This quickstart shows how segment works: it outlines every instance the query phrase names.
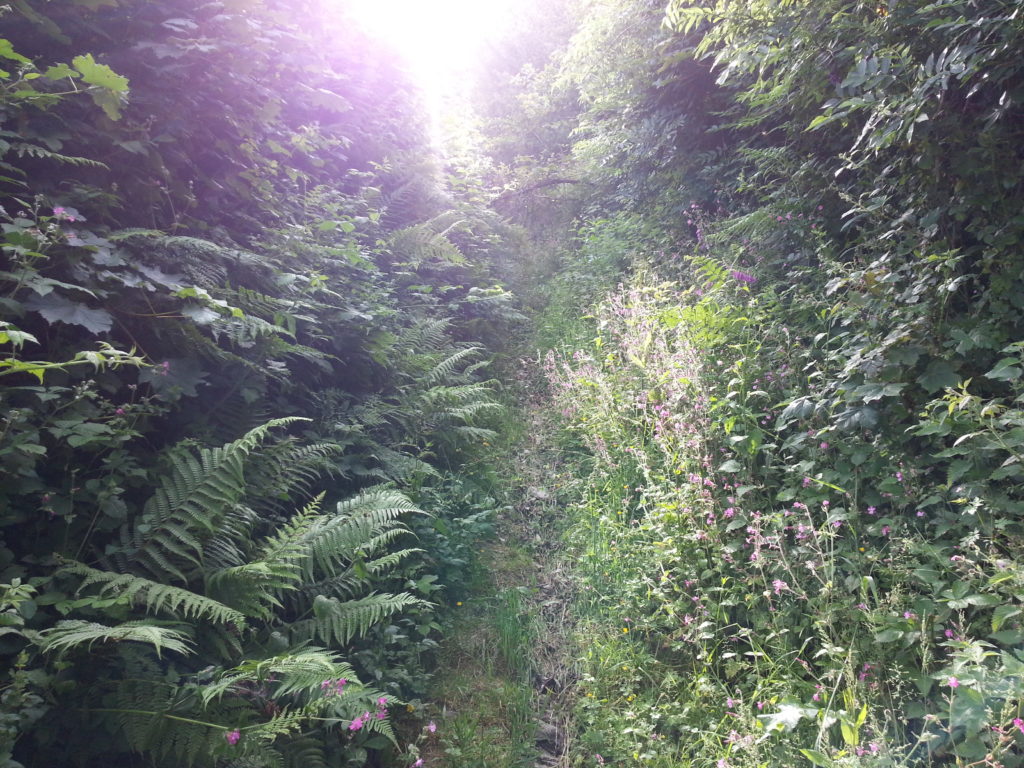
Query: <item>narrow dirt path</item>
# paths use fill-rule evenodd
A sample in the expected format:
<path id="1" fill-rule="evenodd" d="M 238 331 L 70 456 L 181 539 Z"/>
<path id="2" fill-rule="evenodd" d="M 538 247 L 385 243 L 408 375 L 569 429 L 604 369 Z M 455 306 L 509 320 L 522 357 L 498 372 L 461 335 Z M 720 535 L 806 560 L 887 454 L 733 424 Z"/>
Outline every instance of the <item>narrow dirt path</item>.
<path id="1" fill-rule="evenodd" d="M 445 640 L 430 707 L 438 729 L 422 746 L 423 766 L 450 768 L 569 768 L 573 736 L 572 719 L 577 677 L 574 664 L 573 582 L 563 561 L 562 538 L 565 479 L 556 440 L 557 426 L 552 421 L 536 361 L 524 360 L 518 371 L 520 397 L 511 418 L 519 434 L 494 461 L 502 484 L 503 508 L 496 522 L 496 535 L 480 552 L 480 571 L 469 595 L 459 604 L 457 617 Z"/>
<path id="2" fill-rule="evenodd" d="M 572 716 L 577 676 L 574 664 L 574 623 L 571 609 L 575 586 L 565 563 L 561 540 L 564 523 L 562 498 L 566 480 L 559 451 L 554 441 L 557 426 L 551 422 L 551 410 L 541 394 L 530 397 L 521 405 L 525 428 L 521 446 L 515 457 L 515 476 L 518 480 L 517 499 L 503 527 L 503 534 L 521 542 L 531 554 L 535 570 L 536 587 L 530 595 L 525 611 L 536 623 L 537 640 L 532 649 L 533 684 L 535 695 L 534 709 L 537 725 L 538 768 L 568 768 L 573 738 Z M 533 393 L 545 392 L 536 367 L 524 367 L 524 374 L 530 379 L 522 391 Z"/>

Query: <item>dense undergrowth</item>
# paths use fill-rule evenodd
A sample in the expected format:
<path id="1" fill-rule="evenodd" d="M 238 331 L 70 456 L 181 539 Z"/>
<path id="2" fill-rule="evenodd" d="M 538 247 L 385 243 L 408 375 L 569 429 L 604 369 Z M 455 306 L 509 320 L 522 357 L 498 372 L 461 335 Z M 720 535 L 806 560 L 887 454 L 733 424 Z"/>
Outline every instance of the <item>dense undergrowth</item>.
<path id="1" fill-rule="evenodd" d="M 552 758 L 562 765 L 1014 767 L 1024 763 L 1024 573 L 1021 569 L 1024 348 L 1021 3 L 1013 0 L 799 1 L 582 0 L 532 3 L 480 78 L 475 158 L 441 159 L 418 126 L 423 111 L 394 58 L 338 7 L 314 1 L 56 0 L 0 5 L 0 351 L 0 760 L 5 766 L 204 766 L 509 765 L 534 760 L 538 626 L 520 620 L 545 606 L 514 542 L 490 548 L 497 582 L 482 578 L 479 555 L 501 509 L 531 514 L 529 537 L 564 537 L 560 567 L 573 572 L 575 657 L 559 685 L 578 697 L 570 747 Z M 487 362 L 498 354 L 513 373 L 534 358 L 545 374 L 551 411 L 511 408 Z M 557 459 L 523 483 L 495 433 L 528 418 Z M 502 280 L 515 287 L 535 322 L 530 333 Z M 523 502 L 536 487 L 543 510 Z"/>
<path id="2" fill-rule="evenodd" d="M 523 68 L 530 98 L 508 105 L 525 123 L 543 114 L 563 121 L 565 98 L 579 97 L 567 151 L 548 162 L 546 173 L 581 181 L 558 191 L 537 187 L 538 168 L 526 159 L 511 178 L 539 204 L 572 211 L 575 239 L 563 244 L 563 268 L 541 291 L 553 302 L 539 322 L 556 415 L 565 421 L 563 448 L 576 466 L 568 538 L 582 580 L 577 763 L 679 766 L 1015 766 L 1024 745 L 1020 463 L 1022 374 L 1020 110 L 1020 3 L 954 2 L 670 3 L 596 3 L 543 69 Z"/>
<path id="3" fill-rule="evenodd" d="M 475 450 L 492 439 L 503 406 L 487 364 L 520 316 L 496 281 L 494 262 L 509 246 L 511 229 L 476 199 L 476 179 L 439 158 L 421 128 L 419 99 L 389 50 L 367 37 L 342 6 L 314 2 L 57 2 L 0 4 L 0 382 L 0 761 L 2 765 L 332 766 L 414 762 L 402 738 L 415 743 L 447 605 L 467 577 L 478 542 L 494 525 L 488 472 Z"/>

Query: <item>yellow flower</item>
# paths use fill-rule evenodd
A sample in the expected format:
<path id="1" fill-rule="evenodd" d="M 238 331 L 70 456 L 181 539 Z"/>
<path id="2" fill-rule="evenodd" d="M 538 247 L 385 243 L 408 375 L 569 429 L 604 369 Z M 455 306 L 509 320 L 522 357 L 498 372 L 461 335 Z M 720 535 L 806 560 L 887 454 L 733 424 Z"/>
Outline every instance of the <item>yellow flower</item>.
<path id="1" fill-rule="evenodd" d="M 628 633 L 629 631 L 630 630 L 626 627 L 623 627 L 622 630 L 624 634 Z"/>
<path id="2" fill-rule="evenodd" d="M 459 600 L 456 604 L 457 607 L 460 607 L 464 604 L 460 601 Z"/>

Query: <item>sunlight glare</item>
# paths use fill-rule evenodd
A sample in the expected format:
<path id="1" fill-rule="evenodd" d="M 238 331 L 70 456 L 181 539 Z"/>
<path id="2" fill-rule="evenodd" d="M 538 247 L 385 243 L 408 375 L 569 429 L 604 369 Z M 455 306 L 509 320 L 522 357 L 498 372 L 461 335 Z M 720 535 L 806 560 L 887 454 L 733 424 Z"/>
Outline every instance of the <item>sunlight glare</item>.
<path id="1" fill-rule="evenodd" d="M 505 24 L 518 0 L 346 0 L 355 18 L 372 34 L 396 49 L 407 62 L 432 111 L 437 109 L 444 98 L 458 93 L 481 58 L 484 43 L 495 36 Z"/>

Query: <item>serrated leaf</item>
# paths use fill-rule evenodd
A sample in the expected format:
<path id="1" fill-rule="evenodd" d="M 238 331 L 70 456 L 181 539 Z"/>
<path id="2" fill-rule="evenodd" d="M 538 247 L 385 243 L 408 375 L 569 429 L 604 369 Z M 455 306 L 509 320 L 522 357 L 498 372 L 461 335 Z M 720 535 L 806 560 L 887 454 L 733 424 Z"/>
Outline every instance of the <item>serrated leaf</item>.
<path id="1" fill-rule="evenodd" d="M 13 45 L 9 40 L 0 37 L 0 58 L 17 61 L 20 63 L 31 64 L 31 60 L 20 54 L 19 54 L 14 50 Z"/>
<path id="2" fill-rule="evenodd" d="M 735 473 L 742 470 L 742 465 L 734 459 L 732 459 L 725 462 L 718 467 L 718 471 L 728 473 Z"/>
<path id="3" fill-rule="evenodd" d="M 67 78 L 78 78 L 82 76 L 66 64 L 61 63 L 50 67 L 42 74 L 47 78 L 51 80 L 57 80 Z"/>
<path id="4" fill-rule="evenodd" d="M 84 304 L 70 300 L 63 296 L 52 293 L 45 296 L 30 296 L 24 303 L 25 308 L 38 313 L 49 322 L 62 322 L 81 326 L 94 334 L 106 333 L 112 328 L 112 316 L 106 310 L 90 308 Z"/>
<path id="5" fill-rule="evenodd" d="M 1004 622 L 1008 619 L 1018 615 L 1022 612 L 1019 606 L 1004 604 L 996 607 L 993 613 L 991 624 L 993 632 L 999 632 Z"/>
<path id="6" fill-rule="evenodd" d="M 1022 370 L 1019 366 L 1020 360 L 1016 358 L 1004 358 L 996 364 L 994 368 L 984 374 L 985 378 L 1000 381 L 1014 381 L 1020 378 Z"/>
<path id="7" fill-rule="evenodd" d="M 802 719 L 817 716 L 818 710 L 814 707 L 802 707 L 797 705 L 785 703 L 781 704 L 778 712 L 758 716 L 764 723 L 766 731 L 770 732 L 778 730 L 791 731 Z"/>
<path id="8" fill-rule="evenodd" d="M 81 73 L 83 81 L 91 85 L 95 85 L 106 90 L 119 93 L 127 91 L 129 83 L 128 79 L 114 72 L 109 66 L 96 62 L 91 54 L 76 56 L 71 63 L 77 71 Z"/>
<path id="9" fill-rule="evenodd" d="M 902 630 L 896 629 L 887 629 L 875 634 L 874 638 L 877 643 L 885 643 L 892 642 L 902 637 L 904 633 Z"/>
<path id="10" fill-rule="evenodd" d="M 219 313 L 207 307 L 196 304 L 188 304 L 183 307 L 181 311 L 183 315 L 190 318 L 198 325 L 207 325 L 215 321 L 221 317 Z"/>

